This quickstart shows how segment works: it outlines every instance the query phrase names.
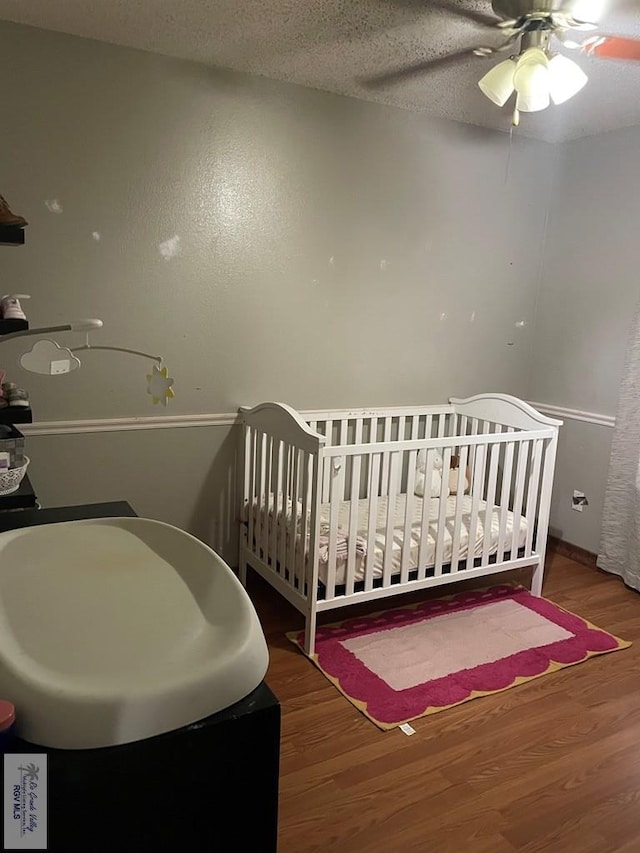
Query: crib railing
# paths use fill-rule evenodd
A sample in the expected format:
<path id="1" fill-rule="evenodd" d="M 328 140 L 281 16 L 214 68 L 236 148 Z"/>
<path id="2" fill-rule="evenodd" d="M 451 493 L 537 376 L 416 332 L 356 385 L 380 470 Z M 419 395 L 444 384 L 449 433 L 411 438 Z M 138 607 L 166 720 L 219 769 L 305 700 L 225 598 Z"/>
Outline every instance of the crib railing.
<path id="1" fill-rule="evenodd" d="M 546 539 L 547 525 L 537 525 L 538 518 L 548 516 L 555 451 L 555 431 L 547 429 L 523 431 L 492 425 L 499 432 L 485 432 L 489 425 L 481 424 L 481 433 L 389 442 L 375 442 L 368 445 L 338 445 L 323 447 L 323 479 L 329 476 L 329 555 L 324 596 L 352 595 L 355 587 L 356 535 L 358 528 L 358 497 L 366 497 L 366 555 L 364 559 L 364 593 L 371 591 L 376 583 L 386 587 L 394 583 L 405 584 L 411 580 L 424 581 L 428 571 L 438 578 L 446 567 L 448 575 L 488 566 L 490 562 L 531 558 Z M 421 510 L 414 491 L 418 451 L 426 450 L 425 490 Z M 337 549 L 339 536 L 347 536 L 347 554 L 344 584 L 336 591 Z M 436 533 L 433 566 L 427 564 L 428 538 L 424 533 L 431 522 Z M 431 496 L 432 475 L 438 455 L 442 460 L 440 493 Z M 337 530 L 341 501 L 348 501 L 348 531 Z M 468 535 L 465 554 L 462 541 L 464 504 Z M 449 555 L 445 557 L 445 537 L 448 528 L 451 541 Z M 447 500 L 452 471 L 456 494 Z M 387 501 L 383 519 L 378 517 L 381 499 Z M 497 541 L 491 530 L 497 515 Z M 424 535 L 411 536 L 416 526 Z M 363 474 L 368 487 L 362 494 Z M 403 533 L 396 537 L 398 525 Z M 522 529 L 527 525 L 523 543 Z"/>
<path id="2" fill-rule="evenodd" d="M 269 402 L 241 411 L 244 444 L 240 457 L 240 490 L 242 494 L 239 574 L 245 583 L 248 563 L 305 615 L 305 651 L 313 653 L 317 613 L 348 604 L 526 566 L 533 567 L 532 592 L 541 594 L 544 559 L 559 422 L 540 414 L 523 401 L 498 393 L 451 401 L 449 406 L 307 413 L 303 416 L 287 405 Z M 425 479 L 424 499 L 415 495 L 419 451 L 425 451 L 419 474 Z M 442 476 L 432 495 L 432 475 L 437 465 Z"/>
<path id="3" fill-rule="evenodd" d="M 325 446 L 342 446 L 346 444 L 357 445 L 379 442 L 393 442 L 455 435 L 459 419 L 452 406 L 425 406 L 416 408 L 403 407 L 374 410 L 326 412 L 307 413 L 307 422 L 310 428 L 325 438 Z M 325 467 L 322 477 L 322 502 L 328 502 L 331 478 L 329 469 Z M 389 479 L 389 469 L 388 460 L 384 459 L 380 469 L 380 487 L 383 493 L 387 490 Z"/>
<path id="4" fill-rule="evenodd" d="M 319 481 L 320 459 L 319 453 L 279 439 L 261 430 L 245 425 L 245 494 L 244 507 L 247 541 L 251 548 L 271 569 L 280 580 L 285 595 L 306 598 L 308 594 L 314 595 L 309 576 L 318 575 L 313 563 L 317 561 L 319 525 L 311 520 L 319 521 Z"/>
<path id="5" fill-rule="evenodd" d="M 485 568 L 492 563 L 514 562 L 544 552 L 558 429 L 544 425 L 526 429 L 532 416 L 526 412 L 507 426 L 491 419 L 494 410 L 470 405 L 459 409 L 440 407 L 353 412 L 312 413 L 306 423 L 294 410 L 279 404 L 262 404 L 244 424 L 243 485 L 246 547 L 267 566 L 281 592 L 299 607 L 301 598 L 314 607 L 319 591 L 323 603 L 397 584 L 403 585 Z M 426 451 L 424 500 L 415 495 L 416 464 L 419 451 Z M 437 458 L 442 461 L 440 493 L 431 496 L 431 482 Z M 424 532 L 430 523 L 434 532 L 433 546 Z M 321 533 L 323 552 L 322 578 L 319 557 Z M 365 537 L 364 557 L 357 545 Z M 450 479 L 456 493 L 448 499 Z M 379 519 L 381 502 L 387 506 Z M 321 511 L 326 523 L 321 532 Z"/>

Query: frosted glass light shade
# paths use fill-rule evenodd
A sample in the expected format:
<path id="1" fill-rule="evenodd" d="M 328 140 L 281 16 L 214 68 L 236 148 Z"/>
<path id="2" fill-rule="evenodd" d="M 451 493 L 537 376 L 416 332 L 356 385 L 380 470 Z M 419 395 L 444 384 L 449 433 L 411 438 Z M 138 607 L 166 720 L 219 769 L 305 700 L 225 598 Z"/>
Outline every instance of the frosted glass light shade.
<path id="1" fill-rule="evenodd" d="M 551 59 L 548 70 L 549 78 L 549 89 L 551 98 L 556 105 L 564 103 L 579 92 L 588 82 L 588 77 L 576 63 L 562 55 L 558 54 Z"/>
<path id="2" fill-rule="evenodd" d="M 534 112 L 546 109 L 550 105 L 549 73 L 546 66 L 535 62 L 525 62 L 519 64 L 514 77 L 514 84 L 518 95 L 516 108 L 523 112 Z"/>
<path id="3" fill-rule="evenodd" d="M 518 68 L 526 64 L 531 63 L 547 67 L 549 60 L 547 54 L 542 48 L 529 48 L 520 55 L 517 61 Z"/>
<path id="4" fill-rule="evenodd" d="M 478 84 L 482 92 L 494 103 L 500 107 L 504 106 L 507 101 L 514 91 L 514 73 L 517 67 L 517 63 L 512 59 L 508 59 L 491 68 L 487 74 L 480 80 Z"/>
<path id="5" fill-rule="evenodd" d="M 545 110 L 550 104 L 550 99 L 548 89 L 546 91 L 525 95 L 518 93 L 516 103 L 516 109 L 521 112 L 535 112 Z"/>
<path id="6" fill-rule="evenodd" d="M 604 0 L 574 0 L 570 10 L 571 17 L 580 22 L 597 23 L 603 15 L 605 4 Z"/>

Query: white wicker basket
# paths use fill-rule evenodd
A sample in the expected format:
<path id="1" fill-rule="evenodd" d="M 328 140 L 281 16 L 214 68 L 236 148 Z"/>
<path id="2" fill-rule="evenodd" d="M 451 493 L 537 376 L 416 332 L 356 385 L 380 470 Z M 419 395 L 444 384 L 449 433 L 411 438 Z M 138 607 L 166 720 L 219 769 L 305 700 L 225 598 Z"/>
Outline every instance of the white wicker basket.
<path id="1" fill-rule="evenodd" d="M 18 489 L 25 474 L 30 460 L 26 456 L 22 466 L 7 470 L 0 473 L 0 496 L 5 496 L 14 492 Z"/>

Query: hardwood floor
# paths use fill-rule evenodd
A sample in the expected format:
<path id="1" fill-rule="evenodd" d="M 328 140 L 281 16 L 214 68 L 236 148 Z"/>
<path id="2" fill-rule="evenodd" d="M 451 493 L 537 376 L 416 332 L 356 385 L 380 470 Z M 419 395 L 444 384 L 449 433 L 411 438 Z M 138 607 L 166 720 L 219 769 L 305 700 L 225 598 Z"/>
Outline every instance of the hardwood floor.
<path id="1" fill-rule="evenodd" d="M 544 595 L 552 600 L 635 644 L 629 649 L 597 658 L 490 697 L 485 697 L 413 723 L 416 734 L 409 737 L 398 730 L 382 732 L 358 712 L 284 636 L 284 632 L 303 626 L 299 614 L 251 571 L 249 588 L 269 639 L 271 662 L 267 681 L 282 703 L 280 853 L 392 853 L 408 851 L 431 853 L 501 853 L 545 851 L 556 853 L 640 853 L 640 595 L 626 588 L 620 581 L 555 553 L 549 556 Z M 354 609 L 325 615 L 325 623 L 358 612 Z M 381 609 L 375 601 L 359 610 Z"/>

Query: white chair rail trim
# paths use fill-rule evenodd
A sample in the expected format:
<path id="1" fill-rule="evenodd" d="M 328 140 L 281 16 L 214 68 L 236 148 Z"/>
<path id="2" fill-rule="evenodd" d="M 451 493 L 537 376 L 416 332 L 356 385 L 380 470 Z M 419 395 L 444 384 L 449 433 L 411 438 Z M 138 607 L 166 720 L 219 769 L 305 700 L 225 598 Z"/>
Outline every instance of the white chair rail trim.
<path id="1" fill-rule="evenodd" d="M 605 427 L 612 428 L 615 426 L 615 416 L 567 408 L 545 403 L 531 402 L 530 405 L 542 413 L 561 418 L 584 422 Z"/>
<path id="2" fill-rule="evenodd" d="M 239 422 L 238 413 L 223 413 L 180 415 L 162 415 L 145 417 L 37 422 L 32 424 L 19 425 L 20 431 L 26 436 L 75 434 L 160 429 L 190 428 L 220 426 L 230 426 Z M 607 415 L 566 408 L 545 403 L 531 402 L 532 407 L 549 416 L 580 421 L 611 428 L 615 425 L 615 417 Z M 312 419 L 316 410 L 302 411 L 302 414 Z"/>

